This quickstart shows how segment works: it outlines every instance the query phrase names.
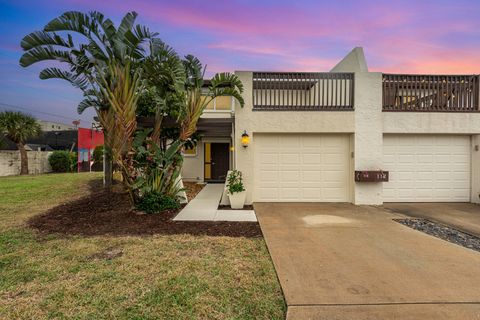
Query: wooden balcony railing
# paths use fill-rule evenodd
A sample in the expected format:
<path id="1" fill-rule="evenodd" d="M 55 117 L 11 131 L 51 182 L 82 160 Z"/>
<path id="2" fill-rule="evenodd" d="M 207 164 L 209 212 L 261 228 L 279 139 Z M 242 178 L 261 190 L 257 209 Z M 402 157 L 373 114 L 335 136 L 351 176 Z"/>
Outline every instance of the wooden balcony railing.
<path id="1" fill-rule="evenodd" d="M 354 73 L 320 73 L 264 72 L 253 72 L 253 110 L 270 111 L 349 111 L 354 109 Z"/>
<path id="2" fill-rule="evenodd" d="M 400 111 L 423 112 L 479 112 L 479 79 L 478 75 L 409 75 L 383 74 L 383 111 Z"/>

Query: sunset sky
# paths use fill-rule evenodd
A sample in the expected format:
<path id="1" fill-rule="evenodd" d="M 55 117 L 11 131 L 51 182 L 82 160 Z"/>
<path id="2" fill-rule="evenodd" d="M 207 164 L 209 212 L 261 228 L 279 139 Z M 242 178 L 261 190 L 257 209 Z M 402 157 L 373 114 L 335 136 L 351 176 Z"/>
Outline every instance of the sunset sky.
<path id="1" fill-rule="evenodd" d="M 127 11 L 139 12 L 139 22 L 160 33 L 160 37 L 183 55 L 190 53 L 196 55 L 208 68 L 209 73 L 239 70 L 328 71 L 356 45 L 364 48 L 370 70 L 394 73 L 441 73 L 464 74 L 480 73 L 480 1 L 443 0 L 427 1 L 418 0 L 410 1 L 341 1 L 282 1 L 278 0 L 194 1 L 175 0 L 167 1 L 140 0 L 134 1 L 81 0 L 45 1 L 36 0 L 10 1 L 0 0 L 0 27 L 2 31 L 0 42 L 0 110 L 13 109 L 26 111 L 37 117 L 68 123 L 75 119 L 82 119 L 81 126 L 89 128 L 92 112 L 79 116 L 76 112 L 76 107 L 82 95 L 64 81 L 37 79 L 41 64 L 24 69 L 17 64 L 22 53 L 19 43 L 23 36 L 35 30 L 39 30 L 49 21 L 65 11 L 74 10 L 84 11 L 97 10 L 118 22 Z"/>

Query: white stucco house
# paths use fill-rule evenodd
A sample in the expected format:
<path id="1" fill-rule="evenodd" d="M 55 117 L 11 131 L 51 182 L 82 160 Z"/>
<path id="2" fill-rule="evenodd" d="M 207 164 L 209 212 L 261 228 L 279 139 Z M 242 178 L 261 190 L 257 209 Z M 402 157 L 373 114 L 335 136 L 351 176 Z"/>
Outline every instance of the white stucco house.
<path id="1" fill-rule="evenodd" d="M 224 181 L 228 169 L 242 170 L 247 191 L 247 203 L 258 202 L 350 202 L 356 204 L 378 205 L 386 202 L 480 202 L 480 150 L 479 75 L 410 75 L 369 72 L 362 48 L 355 48 L 329 72 L 317 73 L 287 72 L 262 72 L 240 71 L 235 72 L 244 84 L 245 107 L 241 109 L 231 97 L 222 97 L 210 105 L 199 124 L 199 130 L 203 137 L 194 150 L 187 150 L 183 173 L 184 179 L 209 182 Z M 250 143 L 245 148 L 241 142 L 244 132 L 250 137 Z"/>

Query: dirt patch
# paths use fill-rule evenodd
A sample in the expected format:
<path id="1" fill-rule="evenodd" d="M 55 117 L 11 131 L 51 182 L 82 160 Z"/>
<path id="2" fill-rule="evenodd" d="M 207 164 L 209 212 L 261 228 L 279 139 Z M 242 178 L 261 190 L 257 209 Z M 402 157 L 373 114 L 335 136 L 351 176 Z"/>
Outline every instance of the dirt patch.
<path id="1" fill-rule="evenodd" d="M 89 259 L 94 260 L 111 260 L 115 258 L 119 257 L 123 255 L 123 250 L 120 248 L 114 247 L 110 247 L 100 252 L 94 254 L 89 257 Z"/>
<path id="2" fill-rule="evenodd" d="M 253 205 L 244 205 L 243 209 L 232 209 L 230 205 L 219 205 L 218 208 L 218 210 L 254 210 Z"/>
<path id="3" fill-rule="evenodd" d="M 194 198 L 195 198 L 198 193 L 204 188 L 205 184 L 201 184 L 194 182 L 184 182 L 184 186 L 188 201 L 190 201 Z"/>
<path id="4" fill-rule="evenodd" d="M 116 236 L 133 235 L 149 235 L 160 234 L 165 235 L 182 234 L 237 237 L 263 237 L 258 222 L 229 222 L 171 221 L 180 210 L 171 210 L 156 214 L 139 214 L 135 212 L 129 202 L 128 195 L 119 191 L 109 194 L 102 189 L 101 184 L 97 183 L 91 194 L 77 200 L 55 207 L 48 211 L 29 220 L 28 225 L 43 234 L 83 235 L 87 236 L 110 235 Z M 196 186 L 194 191 L 190 191 L 191 196 L 196 190 Z M 190 184 L 186 184 L 187 191 Z"/>

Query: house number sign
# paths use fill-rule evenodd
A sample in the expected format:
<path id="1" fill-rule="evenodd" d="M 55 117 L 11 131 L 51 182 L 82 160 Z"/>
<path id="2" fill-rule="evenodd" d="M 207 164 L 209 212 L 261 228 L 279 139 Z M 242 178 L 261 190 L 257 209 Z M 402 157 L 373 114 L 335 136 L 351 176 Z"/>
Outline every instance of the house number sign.
<path id="1" fill-rule="evenodd" d="M 355 171 L 355 181 L 358 182 L 388 182 L 389 180 L 389 172 L 387 171 L 383 171 L 379 170 L 381 171 Z"/>

